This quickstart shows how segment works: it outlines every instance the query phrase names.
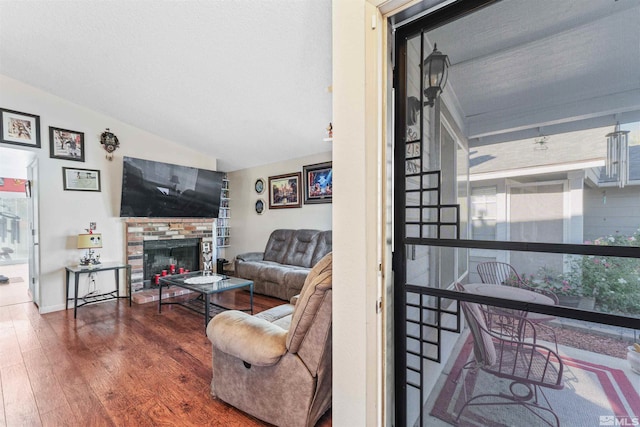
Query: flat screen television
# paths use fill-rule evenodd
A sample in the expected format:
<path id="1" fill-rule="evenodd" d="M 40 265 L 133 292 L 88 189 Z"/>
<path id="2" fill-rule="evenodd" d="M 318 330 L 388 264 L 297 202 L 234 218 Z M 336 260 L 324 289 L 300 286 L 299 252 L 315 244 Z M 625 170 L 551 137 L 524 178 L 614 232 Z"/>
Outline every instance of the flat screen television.
<path id="1" fill-rule="evenodd" d="M 124 157 L 123 163 L 122 187 L 120 217 L 151 217 L 174 218 L 217 218 L 219 213 L 224 173 L 220 172 L 147 160 L 129 157 Z"/>

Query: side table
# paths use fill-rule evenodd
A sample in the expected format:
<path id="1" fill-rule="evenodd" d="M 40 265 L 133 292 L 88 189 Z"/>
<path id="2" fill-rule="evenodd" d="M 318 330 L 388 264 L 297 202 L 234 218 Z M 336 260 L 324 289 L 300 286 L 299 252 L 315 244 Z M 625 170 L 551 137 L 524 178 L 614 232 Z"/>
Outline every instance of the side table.
<path id="1" fill-rule="evenodd" d="M 77 315 L 77 308 L 87 304 L 114 299 L 118 299 L 125 298 L 129 300 L 129 306 L 131 306 L 131 265 L 119 263 L 101 263 L 101 264 L 89 266 L 69 266 L 65 267 L 66 271 L 66 307 L 68 310 L 69 301 L 73 299 L 74 309 L 74 319 Z M 108 271 L 113 269 L 115 276 L 115 290 L 105 293 L 80 297 L 78 296 L 79 286 L 79 279 L 81 274 L 88 274 L 103 271 Z M 120 283 L 119 270 L 126 270 L 126 280 L 127 296 L 120 296 Z M 70 278 L 73 272 L 75 279 L 75 290 L 73 298 L 69 298 Z M 82 302 L 78 305 L 79 298 Z"/>

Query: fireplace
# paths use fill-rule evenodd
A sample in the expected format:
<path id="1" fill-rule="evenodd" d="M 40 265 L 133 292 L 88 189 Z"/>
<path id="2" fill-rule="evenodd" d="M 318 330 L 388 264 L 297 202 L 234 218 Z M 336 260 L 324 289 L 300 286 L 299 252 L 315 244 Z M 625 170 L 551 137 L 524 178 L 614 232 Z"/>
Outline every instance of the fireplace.
<path id="1" fill-rule="evenodd" d="M 126 228 L 127 262 L 132 266 L 131 283 L 133 292 L 141 290 L 152 282 L 153 275 L 160 273 L 174 263 L 177 268 L 182 267 L 193 271 L 200 270 L 200 242 L 213 244 L 213 219 L 201 219 L 179 218 L 171 219 L 149 218 L 130 218 L 125 220 Z M 169 245 L 165 248 L 176 248 L 163 255 L 154 253 L 151 267 L 147 266 L 146 262 L 150 257 L 145 258 L 145 250 L 158 243 L 161 251 L 165 241 Z M 187 266 L 186 261 L 182 257 L 182 253 L 188 251 L 187 247 L 191 245 L 193 251 L 193 243 L 188 241 L 196 241 L 197 254 L 195 264 L 189 264 L 193 267 Z M 172 257 L 176 262 L 170 262 Z"/>
<path id="2" fill-rule="evenodd" d="M 170 240 L 155 240 L 145 241 L 143 245 L 143 288 L 151 288 L 156 286 L 155 279 L 155 275 L 178 273 L 181 268 L 186 270 L 195 271 L 200 270 L 200 239 L 172 239 Z"/>

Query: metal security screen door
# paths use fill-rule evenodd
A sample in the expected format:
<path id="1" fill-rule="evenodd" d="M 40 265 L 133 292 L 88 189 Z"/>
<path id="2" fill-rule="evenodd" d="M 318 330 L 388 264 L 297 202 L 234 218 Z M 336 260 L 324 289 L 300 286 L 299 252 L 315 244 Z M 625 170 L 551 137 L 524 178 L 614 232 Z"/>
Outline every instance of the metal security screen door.
<path id="1" fill-rule="evenodd" d="M 398 425 L 413 424 L 410 420 L 421 419 L 420 409 L 428 394 L 429 372 L 439 369 L 441 360 L 451 352 L 451 339 L 442 332 L 460 332 L 460 311 L 457 301 L 428 293 L 429 289 L 446 290 L 467 275 L 468 263 L 467 249 L 435 246 L 429 243 L 429 239 L 459 239 L 468 237 L 468 150 L 453 116 L 440 99 L 435 99 L 432 106 L 428 106 L 423 75 L 424 61 L 435 48 L 426 37 L 424 29 L 404 36 L 398 33 L 395 70 L 396 84 L 397 126 L 395 130 L 395 236 L 396 242 L 394 254 L 396 331 L 396 360 L 401 360 L 396 369 L 396 391 L 403 396 L 396 410 Z"/>
<path id="2" fill-rule="evenodd" d="M 508 263 L 534 286 L 545 286 L 544 279 L 562 280 L 572 277 L 582 289 L 590 289 L 589 264 L 595 256 L 606 265 L 619 265 L 634 273 L 610 280 L 621 285 L 640 278 L 640 246 L 633 237 L 612 239 L 607 246 L 587 242 L 582 216 L 603 211 L 587 212 L 591 184 L 600 195 L 597 179 L 599 163 L 593 161 L 592 145 L 584 134 L 564 134 L 569 130 L 604 136 L 598 121 L 591 124 L 579 119 L 548 117 L 549 124 L 565 120 L 561 129 L 565 151 L 578 157 L 579 151 L 568 146 L 573 140 L 582 142 L 590 158 L 572 160 L 571 164 L 558 166 L 554 147 L 536 143 L 542 133 L 538 121 L 547 101 L 519 96 L 524 86 L 514 87 L 513 107 L 485 113 L 493 119 L 491 126 L 505 125 L 485 133 L 499 136 L 473 137 L 473 132 L 490 124 L 476 122 L 493 104 L 483 105 L 482 93 L 497 105 L 518 76 L 512 76 L 508 67 L 499 83 L 502 93 L 475 78 L 496 72 L 488 58 L 518 61 L 518 42 L 531 52 L 532 38 L 542 36 L 540 46 L 571 34 L 559 24 L 552 38 L 543 30 L 517 26 L 513 33 L 490 40 L 500 46 L 488 45 L 487 16 L 498 20 L 529 15 L 535 7 L 534 2 L 457 1 L 395 28 L 393 57 L 394 79 L 394 201 L 393 230 L 395 402 L 395 426 L 429 426 L 435 417 L 454 425 L 443 408 L 435 408 L 433 401 L 449 401 L 441 389 L 443 383 L 457 383 L 458 378 L 446 379 L 453 366 L 466 366 L 460 358 L 462 346 L 472 343 L 460 302 L 481 304 L 485 307 L 499 307 L 570 321 L 577 325 L 607 325 L 633 337 L 640 326 L 640 287 L 616 288 L 616 292 L 627 292 L 627 301 L 638 301 L 637 313 L 634 303 L 619 311 L 603 295 L 596 295 L 595 309 L 588 311 L 564 305 L 521 301 L 508 296 L 486 296 L 464 291 L 482 280 L 476 271 L 478 263 L 490 261 Z M 438 51 L 450 55 L 451 67 L 448 85 L 433 99 L 426 86 L 432 82 L 425 77 L 429 54 Z M 555 103 L 561 106 L 580 98 L 577 94 L 558 94 L 559 81 L 544 81 L 550 87 L 538 90 L 559 96 Z M 509 423 L 509 409 L 498 409 L 494 415 L 497 423 Z M 640 226 L 640 216 L 629 213 L 625 221 Z M 561 16 L 560 11 L 544 10 L 545 16 Z M 568 109 L 557 114 L 572 114 L 576 110 Z M 566 420 L 567 415 L 559 414 L 556 419 Z M 542 270 L 549 274 L 543 277 L 537 274 Z"/>

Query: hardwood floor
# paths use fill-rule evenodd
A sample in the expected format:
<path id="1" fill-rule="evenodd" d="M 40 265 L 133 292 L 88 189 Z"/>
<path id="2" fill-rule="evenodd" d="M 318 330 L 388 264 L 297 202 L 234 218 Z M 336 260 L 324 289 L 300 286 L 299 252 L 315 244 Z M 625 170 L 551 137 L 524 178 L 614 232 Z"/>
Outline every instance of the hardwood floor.
<path id="1" fill-rule="evenodd" d="M 73 310 L 40 315 L 34 305 L 29 303 L 0 307 L 0 398 L 3 404 L 0 413 L 0 425 L 18 426 L 261 426 L 265 424 L 212 397 L 208 391 L 212 375 L 210 343 L 204 332 L 204 322 L 201 316 L 178 306 L 165 306 L 159 315 L 156 303 L 129 306 L 123 301 L 111 301 L 79 308 L 77 319 L 73 320 Z M 248 307 L 248 293 L 244 291 L 222 293 L 219 301 L 223 304 L 239 308 Z M 282 301 L 257 295 L 253 303 L 256 312 L 282 303 Z M 328 410 L 317 426 L 331 427 L 331 414 Z"/>

